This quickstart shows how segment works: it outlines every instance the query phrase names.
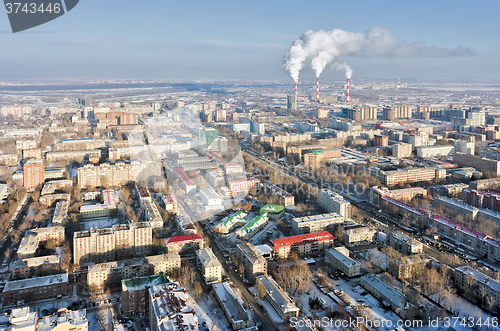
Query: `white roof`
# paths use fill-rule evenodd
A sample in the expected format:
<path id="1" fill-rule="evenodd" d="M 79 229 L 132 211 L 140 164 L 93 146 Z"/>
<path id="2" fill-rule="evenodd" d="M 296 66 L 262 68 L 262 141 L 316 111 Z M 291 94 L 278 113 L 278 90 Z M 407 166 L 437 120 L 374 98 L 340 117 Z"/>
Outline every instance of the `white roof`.
<path id="1" fill-rule="evenodd" d="M 11 281 L 6 282 L 5 289 L 4 287 L 4 292 L 17 290 L 36 287 L 45 286 L 63 283 L 68 283 L 68 273 L 63 273 L 54 275 L 39 277 L 28 279 L 19 280 Z"/>

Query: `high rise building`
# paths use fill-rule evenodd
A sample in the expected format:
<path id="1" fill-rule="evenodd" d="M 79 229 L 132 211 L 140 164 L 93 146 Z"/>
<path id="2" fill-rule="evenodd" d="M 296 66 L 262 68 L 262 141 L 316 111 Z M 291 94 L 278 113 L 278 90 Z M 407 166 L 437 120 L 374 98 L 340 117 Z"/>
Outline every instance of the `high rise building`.
<path id="1" fill-rule="evenodd" d="M 355 121 L 373 120 L 377 118 L 377 107 L 369 106 L 357 106 L 353 108 L 348 110 L 348 118 Z"/>
<path id="2" fill-rule="evenodd" d="M 397 119 L 402 119 L 411 118 L 412 116 L 412 107 L 410 106 L 403 106 L 399 105 L 401 106 L 387 106 L 383 108 L 383 119 L 391 121 Z"/>
<path id="3" fill-rule="evenodd" d="M 134 223 L 115 225 L 111 228 L 99 229 L 93 228 L 88 231 L 79 231 L 74 233 L 73 246 L 74 265 L 91 262 L 100 263 L 114 261 L 118 258 L 124 258 L 134 256 L 146 256 L 151 252 L 152 240 L 152 228 L 149 222 L 137 222 Z"/>
<path id="4" fill-rule="evenodd" d="M 389 137 L 380 135 L 375 135 L 374 138 L 374 142 L 375 146 L 388 146 Z"/>
<path id="5" fill-rule="evenodd" d="M 296 108 L 296 99 L 295 95 L 288 95 L 287 98 L 287 109 L 291 110 L 295 110 Z"/>
<path id="6" fill-rule="evenodd" d="M 398 159 L 411 157 L 412 152 L 413 148 L 411 144 L 403 143 L 400 143 L 392 145 L 392 151 L 393 157 L 397 158 Z"/>
<path id="7" fill-rule="evenodd" d="M 137 161 L 133 161 L 129 163 L 119 162 L 112 164 L 105 163 L 98 166 L 88 164 L 83 167 L 78 168 L 78 183 L 80 188 L 107 187 L 112 187 L 125 185 L 128 181 L 147 181 L 150 176 L 161 176 L 161 164 L 158 162 L 153 162 L 145 161 L 141 162 Z"/>
<path id="8" fill-rule="evenodd" d="M 25 163 L 23 168 L 24 186 L 27 190 L 31 190 L 44 183 L 44 166 L 43 161 L 33 159 Z"/>

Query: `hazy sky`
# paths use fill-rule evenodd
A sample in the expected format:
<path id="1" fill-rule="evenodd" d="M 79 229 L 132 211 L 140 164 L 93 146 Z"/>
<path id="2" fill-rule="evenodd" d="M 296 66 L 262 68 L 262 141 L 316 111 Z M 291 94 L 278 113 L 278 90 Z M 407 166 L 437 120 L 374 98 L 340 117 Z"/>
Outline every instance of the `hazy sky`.
<path id="1" fill-rule="evenodd" d="M 340 59 L 350 64 L 354 70 L 353 79 L 384 78 L 450 79 L 473 80 L 500 78 L 500 24 L 498 20 L 500 1 L 494 0 L 476 1 L 445 0 L 421 1 L 332 1 L 281 1 L 277 0 L 249 1 L 82 0 L 72 11 L 53 21 L 27 31 L 12 34 L 6 13 L 0 13 L 0 80 L 38 78 L 214 78 L 243 78 L 291 80 L 282 68 L 282 59 L 294 40 L 307 30 L 330 30 L 334 28 L 363 33 L 375 26 L 390 29 L 393 35 L 403 42 L 415 42 L 439 47 L 452 48 L 459 46 L 470 48 L 476 55 L 443 59 L 375 59 L 347 57 Z M 337 72 L 326 72 L 322 76 L 323 80 L 340 78 L 344 75 Z M 300 80 L 314 80 L 312 72 L 303 71 Z"/>

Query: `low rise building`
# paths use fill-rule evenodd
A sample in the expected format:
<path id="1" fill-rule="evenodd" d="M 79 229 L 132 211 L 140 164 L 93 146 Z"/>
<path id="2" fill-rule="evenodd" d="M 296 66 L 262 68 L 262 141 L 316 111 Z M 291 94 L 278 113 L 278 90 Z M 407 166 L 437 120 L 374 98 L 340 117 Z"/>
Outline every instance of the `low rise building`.
<path id="1" fill-rule="evenodd" d="M 177 213 L 177 202 L 174 196 L 172 195 L 163 195 L 162 197 L 163 205 L 164 209 L 168 212 L 175 213 Z"/>
<path id="2" fill-rule="evenodd" d="M 252 321 L 248 314 L 238 299 L 229 285 L 230 284 L 226 282 L 219 284 L 213 284 L 214 291 L 216 300 L 222 308 L 226 317 L 230 324 L 233 330 L 239 330 L 251 327 Z"/>
<path id="3" fill-rule="evenodd" d="M 121 280 L 121 297 L 122 315 L 137 315 L 143 314 L 149 317 L 149 288 L 155 285 L 159 285 L 171 283 L 170 279 L 166 276 L 160 275 L 149 275 L 151 276 L 137 277 Z"/>
<path id="4" fill-rule="evenodd" d="M 245 223 L 247 214 L 241 211 L 236 212 L 236 213 L 229 215 L 225 217 L 213 227 L 214 231 L 224 234 L 225 234 L 229 233 L 232 229 L 239 225 L 241 225 Z"/>
<path id="5" fill-rule="evenodd" d="M 213 252 L 211 248 L 204 248 L 196 251 L 197 263 L 197 268 L 199 271 L 202 278 L 206 284 L 210 284 L 216 282 L 221 282 L 222 278 L 222 266 Z"/>
<path id="6" fill-rule="evenodd" d="M 395 277 L 401 280 L 411 278 L 417 268 L 423 268 L 431 261 L 422 254 L 416 254 L 418 255 L 404 256 L 398 259 L 389 259 L 388 268 L 388 272 Z"/>
<path id="7" fill-rule="evenodd" d="M 280 219 L 284 214 L 285 207 L 281 205 L 273 204 L 267 204 L 260 209 L 260 214 L 267 213 L 269 219 L 276 220 Z"/>
<path id="8" fill-rule="evenodd" d="M 106 217 L 110 216 L 117 211 L 116 199 L 116 195 L 114 190 L 103 190 L 102 193 L 103 203 L 95 204 L 84 205 L 80 207 L 80 215 L 84 218 L 89 218 Z"/>
<path id="9" fill-rule="evenodd" d="M 418 312 L 418 307 L 410 303 L 408 299 L 400 292 L 380 279 L 380 278 L 373 274 L 367 274 L 361 278 L 360 285 L 380 301 L 388 303 L 393 311 L 401 317 L 405 319 L 412 319 Z"/>
<path id="10" fill-rule="evenodd" d="M 280 187 L 269 182 L 266 182 L 264 186 L 265 192 L 268 195 L 278 198 L 278 203 L 283 206 L 286 207 L 294 206 L 295 202 L 293 194 L 289 193 Z"/>
<path id="11" fill-rule="evenodd" d="M 51 227 L 48 227 L 31 229 L 27 231 L 25 237 L 22 239 L 17 251 L 17 255 L 18 259 L 33 258 L 40 243 L 50 241 L 57 245 L 59 245 L 63 243 L 65 239 L 65 228 L 62 226 L 55 226 Z"/>
<path id="12" fill-rule="evenodd" d="M 476 270 L 466 266 L 462 266 L 455 269 L 455 286 L 459 289 L 463 291 L 470 291 L 474 293 L 483 293 L 493 299 L 493 302 L 497 303 L 500 302 L 500 282 Z"/>
<path id="13" fill-rule="evenodd" d="M 248 278 L 253 278 L 260 275 L 267 275 L 267 260 L 260 253 L 251 243 L 245 242 L 236 245 L 236 257 L 243 265 L 245 269 L 245 276 Z"/>
<path id="14" fill-rule="evenodd" d="M 474 220 L 480 210 L 477 208 L 466 204 L 458 200 L 446 197 L 440 196 L 433 199 L 433 206 L 437 208 L 442 208 L 444 212 L 451 212 L 462 215 L 469 220 Z"/>
<path id="15" fill-rule="evenodd" d="M 84 308 L 83 310 L 71 311 L 65 308 L 61 308 L 56 313 L 52 315 L 39 318 L 37 324 L 36 331 L 85 331 L 89 330 L 89 323 L 87 319 L 86 311 Z"/>
<path id="16" fill-rule="evenodd" d="M 327 249 L 325 252 L 325 263 L 331 267 L 335 270 L 339 270 L 343 272 L 347 277 L 353 277 L 358 276 L 362 274 L 361 264 L 350 257 L 350 251 L 343 247 L 336 247 L 338 248 Z"/>
<path id="17" fill-rule="evenodd" d="M 267 213 L 257 215 L 254 219 L 250 221 L 244 226 L 236 232 L 236 236 L 237 236 L 244 239 L 248 239 L 261 229 L 267 224 L 268 220 Z"/>
<path id="18" fill-rule="evenodd" d="M 4 289 L 2 293 L 3 307 L 15 305 L 19 302 L 23 302 L 31 300 L 46 300 L 64 296 L 67 294 L 68 278 L 68 274 L 66 273 L 46 276 L 20 280 L 7 281 Z"/>
<path id="19" fill-rule="evenodd" d="M 115 288 L 120 286 L 123 279 L 128 279 L 138 277 L 142 277 L 162 273 L 167 273 L 175 269 L 180 269 L 181 265 L 181 257 L 176 253 L 170 253 L 161 255 L 149 256 L 141 258 L 123 260 L 96 264 L 89 266 L 87 276 L 87 285 L 95 291 L 101 291 L 107 288 Z"/>
<path id="20" fill-rule="evenodd" d="M 292 298 L 287 294 L 285 290 L 280 287 L 272 277 L 267 275 L 268 276 L 261 276 L 257 278 L 257 284 L 263 287 L 266 293 L 265 297 L 271 305 L 283 320 L 288 321 L 290 318 L 299 316 L 300 309 L 296 305 Z"/>
<path id="21" fill-rule="evenodd" d="M 88 325 L 88 321 L 86 317 L 86 310 L 71 311 L 64 308 L 59 309 L 54 315 L 39 317 L 36 311 L 30 313 L 30 307 L 25 307 L 12 309 L 9 315 L 4 314 L 0 322 L 0 330 L 19 331 L 52 331 L 85 331 L 89 330 Z"/>
<path id="22" fill-rule="evenodd" d="M 198 331 L 198 319 L 194 309 L 189 306 L 189 296 L 186 290 L 179 285 L 176 281 L 172 283 L 168 283 L 153 285 L 148 289 L 149 295 L 149 309 L 150 325 L 151 331 L 183 330 Z"/>
<path id="23" fill-rule="evenodd" d="M 273 248 L 275 258 L 286 259 L 292 252 L 296 252 L 300 256 L 304 256 L 318 254 L 322 254 L 327 249 L 333 247 L 334 239 L 333 235 L 328 232 L 325 231 L 321 232 L 274 239 L 271 243 Z"/>
<path id="24" fill-rule="evenodd" d="M 61 267 L 61 258 L 57 255 L 50 255 L 48 256 L 34 257 L 30 258 L 18 259 L 12 266 L 12 279 L 23 279 L 27 278 L 45 276 L 54 274 L 58 274 L 62 272 Z"/>
<path id="25" fill-rule="evenodd" d="M 359 228 L 354 228 L 346 230 L 343 234 L 342 240 L 343 244 L 349 247 L 364 245 L 368 245 L 373 243 L 375 236 L 377 232 L 375 229 L 368 227 L 357 227 Z"/>
<path id="26" fill-rule="evenodd" d="M 403 254 L 408 255 L 419 254 L 423 252 L 423 244 L 415 239 L 408 236 L 400 232 L 392 232 L 387 235 L 387 241 L 388 245 Z"/>
<path id="27" fill-rule="evenodd" d="M 191 235 L 176 236 L 165 239 L 166 253 L 178 253 L 181 255 L 185 255 L 194 254 L 195 251 L 204 248 L 204 240 L 200 235 L 196 234 L 189 234 Z"/>
<path id="28" fill-rule="evenodd" d="M 335 213 L 341 215 L 345 220 L 351 217 L 351 205 L 348 201 L 344 199 L 344 197 L 339 194 L 327 189 L 321 189 L 318 193 L 318 204 L 323 208 L 329 213 Z"/>
<path id="29" fill-rule="evenodd" d="M 313 233 L 325 231 L 334 232 L 336 228 L 342 224 L 345 220 L 343 216 L 336 213 L 329 213 L 325 214 L 316 215 L 300 217 L 292 219 L 292 233 L 295 235 Z"/>

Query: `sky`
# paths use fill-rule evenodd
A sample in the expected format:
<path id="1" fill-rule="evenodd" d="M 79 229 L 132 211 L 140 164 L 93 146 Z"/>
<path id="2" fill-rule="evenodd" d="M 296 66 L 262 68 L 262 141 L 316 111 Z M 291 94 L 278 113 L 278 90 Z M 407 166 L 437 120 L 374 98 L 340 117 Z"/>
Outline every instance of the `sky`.
<path id="1" fill-rule="evenodd" d="M 403 43 L 414 43 L 452 49 L 459 46 L 469 48 L 474 55 L 446 58 L 376 58 L 347 56 L 337 59 L 348 64 L 353 68 L 353 80 L 374 79 L 460 80 L 469 81 L 496 80 L 500 78 L 500 24 L 497 17 L 500 10 L 500 1 L 486 0 L 481 2 L 454 0 L 387 1 L 381 0 L 327 1 L 234 1 L 98 0 L 81 0 L 73 10 L 50 22 L 23 32 L 12 33 L 6 13 L 0 13 L 0 81 L 38 79 L 131 79 L 135 78 L 188 79 L 243 79 L 292 81 L 283 68 L 282 59 L 294 41 L 307 30 L 330 30 L 335 28 L 364 33 L 375 26 L 390 29 L 393 36 Z M 321 75 L 322 80 L 343 80 L 343 74 L 329 70 Z M 302 70 L 300 80 L 307 81 L 315 79 L 312 70 Z"/>

